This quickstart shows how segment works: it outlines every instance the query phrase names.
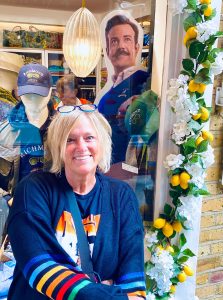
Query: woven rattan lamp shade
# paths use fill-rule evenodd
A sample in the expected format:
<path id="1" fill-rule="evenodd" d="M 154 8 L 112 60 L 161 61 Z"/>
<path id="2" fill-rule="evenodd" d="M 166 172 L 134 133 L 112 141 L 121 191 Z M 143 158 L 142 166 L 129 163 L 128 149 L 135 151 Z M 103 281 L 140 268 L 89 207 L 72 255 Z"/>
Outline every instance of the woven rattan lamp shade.
<path id="1" fill-rule="evenodd" d="M 96 66 L 99 60 L 101 53 L 101 46 L 99 26 L 97 21 L 91 12 L 87 8 L 82 5 L 82 7 L 73 13 L 66 25 L 64 34 L 63 39 L 63 52 L 67 63 L 70 68 L 74 74 L 78 77 L 85 77 L 89 75 L 93 70 Z"/>

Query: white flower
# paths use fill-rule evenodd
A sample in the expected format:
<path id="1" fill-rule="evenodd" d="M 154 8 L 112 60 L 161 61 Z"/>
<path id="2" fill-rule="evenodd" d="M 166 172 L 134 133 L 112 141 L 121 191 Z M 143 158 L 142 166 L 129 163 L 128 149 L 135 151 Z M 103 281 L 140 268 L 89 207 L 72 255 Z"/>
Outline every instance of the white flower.
<path id="1" fill-rule="evenodd" d="M 213 75 L 217 75 L 221 73 L 223 70 L 223 53 L 221 52 L 220 52 L 213 63 L 211 63 L 210 70 Z"/>
<path id="2" fill-rule="evenodd" d="M 218 28 L 216 22 L 214 20 L 210 20 L 205 22 L 196 24 L 196 26 L 198 33 L 196 39 L 202 43 L 206 41 L 213 35 L 217 32 Z"/>
<path id="3" fill-rule="evenodd" d="M 183 11 L 186 6 L 187 8 L 187 0 L 169 0 L 169 5 L 170 11 L 171 11 L 173 15 L 181 14 Z"/>
<path id="4" fill-rule="evenodd" d="M 156 299 L 155 295 L 150 292 L 146 295 L 146 300 L 156 300 Z"/>
<path id="5" fill-rule="evenodd" d="M 187 171 L 187 172 L 193 177 L 188 181 L 195 184 L 198 188 L 202 188 L 204 184 L 205 173 L 203 168 L 202 167 L 200 163 L 189 163 L 184 166 Z"/>
<path id="6" fill-rule="evenodd" d="M 157 248 L 155 254 L 154 252 L 151 258 L 151 262 L 155 265 L 151 269 L 147 271 L 147 275 L 149 275 L 151 279 L 155 280 L 157 284 L 157 292 L 161 297 L 164 293 L 169 292 L 169 291 L 172 284 L 170 280 L 172 278 L 173 274 L 173 266 L 174 262 L 173 258 L 168 251 L 164 250 L 160 251 L 161 250 Z"/>
<path id="7" fill-rule="evenodd" d="M 150 247 L 158 242 L 157 235 L 158 232 L 157 231 L 155 232 L 147 232 L 145 236 L 145 245 L 148 247 Z"/>
<path id="8" fill-rule="evenodd" d="M 173 127 L 172 139 L 174 140 L 176 144 L 181 144 L 185 142 L 189 136 L 191 136 L 193 133 L 192 129 L 188 127 L 188 125 L 186 121 L 182 120 L 183 121 L 174 124 Z"/>
<path id="9" fill-rule="evenodd" d="M 179 154 L 177 155 L 173 154 L 169 154 L 166 158 L 166 160 L 164 162 L 164 167 L 168 169 L 169 170 L 173 170 L 180 167 L 183 162 L 183 161 L 185 158 L 183 155 Z"/>
<path id="10" fill-rule="evenodd" d="M 196 197 L 192 195 L 187 195 L 189 196 L 183 196 L 179 197 L 180 202 L 181 200 L 182 205 L 178 207 L 177 206 L 176 214 L 178 214 L 182 217 L 186 218 L 188 220 L 184 223 L 186 227 L 192 229 L 194 220 L 196 220 L 196 215 L 198 214 L 199 210 L 199 203 L 201 200 L 201 196 Z"/>
<path id="11" fill-rule="evenodd" d="M 200 153 L 201 159 L 202 159 L 203 167 L 206 168 L 207 168 L 214 163 L 214 155 L 213 151 L 214 152 L 213 148 L 209 145 L 208 146 L 207 151 Z"/>

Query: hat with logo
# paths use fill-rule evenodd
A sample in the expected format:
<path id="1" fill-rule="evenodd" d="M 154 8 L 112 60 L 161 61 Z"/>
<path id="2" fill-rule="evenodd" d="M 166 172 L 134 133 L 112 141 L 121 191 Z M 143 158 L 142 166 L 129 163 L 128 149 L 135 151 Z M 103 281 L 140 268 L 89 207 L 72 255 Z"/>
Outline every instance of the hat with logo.
<path id="1" fill-rule="evenodd" d="M 52 85 L 52 78 L 50 73 L 46 67 L 40 64 L 31 63 L 31 64 L 24 65 L 20 70 L 18 76 L 17 84 L 18 86 L 18 95 L 21 96 L 25 94 L 36 94 L 44 97 L 48 96 L 50 89 Z"/>
<path id="2" fill-rule="evenodd" d="M 149 90 L 144 92 L 131 103 L 128 108 L 125 115 L 125 126 L 131 136 L 135 136 L 140 135 L 147 144 L 153 135 L 158 130 L 159 126 L 159 112 L 157 107 L 157 103 L 158 97 L 153 91 Z"/>

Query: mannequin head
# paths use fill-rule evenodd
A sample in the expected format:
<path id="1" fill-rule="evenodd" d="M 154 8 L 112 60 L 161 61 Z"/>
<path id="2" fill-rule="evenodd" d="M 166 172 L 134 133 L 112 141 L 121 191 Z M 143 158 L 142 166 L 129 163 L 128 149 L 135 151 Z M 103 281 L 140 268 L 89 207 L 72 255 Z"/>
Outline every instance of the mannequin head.
<path id="1" fill-rule="evenodd" d="M 40 113 L 46 108 L 49 101 L 51 97 L 51 94 L 52 88 L 50 88 L 49 93 L 46 97 L 40 95 L 34 94 L 25 94 L 21 96 L 20 97 L 26 109 L 26 112 L 31 112 Z"/>
<path id="2" fill-rule="evenodd" d="M 30 123 L 38 127 L 40 127 L 46 120 L 48 116 L 48 109 L 47 105 L 51 97 L 52 87 L 52 80 L 51 75 L 47 68 L 40 64 L 27 64 L 20 69 L 17 82 L 18 84 L 18 93 L 25 107 L 26 114 L 28 119 Z"/>

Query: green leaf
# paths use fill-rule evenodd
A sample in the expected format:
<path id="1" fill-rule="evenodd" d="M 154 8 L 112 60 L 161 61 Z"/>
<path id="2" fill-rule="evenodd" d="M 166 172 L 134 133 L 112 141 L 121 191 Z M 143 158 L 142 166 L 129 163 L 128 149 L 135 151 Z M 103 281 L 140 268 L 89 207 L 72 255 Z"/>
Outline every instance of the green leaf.
<path id="1" fill-rule="evenodd" d="M 207 150 L 209 142 L 207 140 L 203 140 L 197 147 L 197 151 L 198 153 L 205 152 Z"/>
<path id="2" fill-rule="evenodd" d="M 207 190 L 201 189 L 198 190 L 199 195 L 201 195 L 205 196 L 210 195 L 210 194 Z"/>
<path id="3" fill-rule="evenodd" d="M 185 19 L 183 23 L 184 29 L 186 31 L 191 27 L 196 26 L 197 22 L 197 19 L 196 18 L 193 14 L 191 15 Z"/>
<path id="4" fill-rule="evenodd" d="M 174 250 L 174 256 L 178 255 L 180 252 L 180 250 L 178 246 L 174 245 L 172 245 L 172 246 Z"/>
<path id="5" fill-rule="evenodd" d="M 188 7 L 191 9 L 196 10 L 197 6 L 197 4 L 196 0 L 187 0 L 188 4 Z"/>
<path id="6" fill-rule="evenodd" d="M 193 73 L 188 71 L 182 70 L 180 73 L 180 74 L 185 75 L 192 76 L 192 74 L 190 73 Z"/>
<path id="7" fill-rule="evenodd" d="M 198 155 L 194 155 L 189 161 L 192 163 L 197 163 L 199 160 L 199 156 Z"/>
<path id="8" fill-rule="evenodd" d="M 210 77 L 209 78 L 210 74 L 210 70 L 207 68 L 203 68 L 195 75 L 194 80 L 197 83 L 201 83 L 208 84 L 212 83 L 212 81 Z"/>
<path id="9" fill-rule="evenodd" d="M 160 241 L 161 241 L 165 238 L 166 238 L 160 229 L 157 235 L 157 239 Z"/>
<path id="10" fill-rule="evenodd" d="M 204 60 L 205 62 L 208 56 L 209 52 L 210 51 L 204 51 L 200 53 L 198 57 L 198 63 L 200 64 L 204 62 Z"/>
<path id="11" fill-rule="evenodd" d="M 202 105 L 202 107 L 206 107 L 206 104 L 204 98 L 200 98 L 197 100 L 197 102 L 201 108 Z"/>
<path id="12" fill-rule="evenodd" d="M 180 281 L 175 277 L 173 278 L 170 279 L 170 281 L 174 284 L 176 284 Z"/>
<path id="13" fill-rule="evenodd" d="M 183 233 L 180 235 L 179 244 L 180 249 L 185 245 L 187 241 L 185 236 Z"/>
<path id="14" fill-rule="evenodd" d="M 192 71 L 194 68 L 194 62 L 190 59 L 183 59 L 182 63 L 183 67 L 186 71 Z"/>
<path id="15" fill-rule="evenodd" d="M 183 251 L 182 252 L 183 254 L 190 257 L 194 257 L 196 255 L 188 248 Z"/>
<path id="16" fill-rule="evenodd" d="M 180 264 L 185 262 L 188 261 L 189 257 L 187 256 L 183 256 L 181 257 L 177 260 Z"/>
<path id="17" fill-rule="evenodd" d="M 189 53 L 190 57 L 196 59 L 200 53 L 200 52 L 204 51 L 204 50 L 206 46 L 200 42 L 199 41 L 195 41 L 191 43 L 189 47 Z"/>
<path id="18" fill-rule="evenodd" d="M 182 205 L 181 201 L 177 198 L 174 198 L 172 202 L 174 205 L 175 206 L 177 207 Z"/>
<path id="19" fill-rule="evenodd" d="M 164 212 L 167 216 L 171 216 L 174 210 L 174 208 L 168 204 L 166 203 L 164 207 Z"/>

